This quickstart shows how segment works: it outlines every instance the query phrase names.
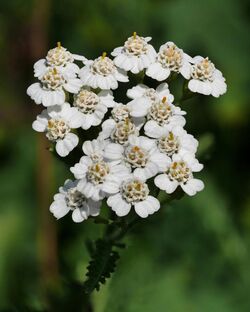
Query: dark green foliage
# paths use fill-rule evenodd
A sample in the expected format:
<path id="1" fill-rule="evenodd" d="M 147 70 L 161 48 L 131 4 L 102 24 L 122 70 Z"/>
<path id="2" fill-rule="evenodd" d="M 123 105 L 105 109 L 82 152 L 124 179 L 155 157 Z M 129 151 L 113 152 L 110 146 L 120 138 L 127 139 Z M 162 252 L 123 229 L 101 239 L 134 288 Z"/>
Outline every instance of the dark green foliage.
<path id="1" fill-rule="evenodd" d="M 95 249 L 92 254 L 91 259 L 87 268 L 87 272 L 86 274 L 87 278 L 84 284 L 84 292 L 89 294 L 95 289 L 99 291 L 101 284 L 105 284 L 107 277 L 108 279 L 115 270 L 117 262 L 120 257 L 117 251 L 113 250 L 113 246 L 110 241 L 106 241 L 102 239 L 98 239 L 95 244 Z"/>

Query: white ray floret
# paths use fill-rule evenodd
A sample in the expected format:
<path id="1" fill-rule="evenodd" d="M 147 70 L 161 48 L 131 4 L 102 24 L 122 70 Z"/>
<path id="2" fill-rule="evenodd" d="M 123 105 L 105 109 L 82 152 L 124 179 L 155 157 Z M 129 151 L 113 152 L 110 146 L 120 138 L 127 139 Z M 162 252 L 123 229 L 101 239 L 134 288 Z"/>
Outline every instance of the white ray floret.
<path id="1" fill-rule="evenodd" d="M 154 176 L 159 172 L 163 171 L 165 165 L 161 166 L 161 165 L 168 161 L 168 157 L 164 154 L 160 152 L 157 148 L 155 140 L 150 139 L 146 137 L 142 136 L 136 137 L 138 136 L 131 135 L 128 139 L 127 145 L 123 147 L 122 145 L 113 143 L 107 144 L 105 148 L 104 156 L 108 159 L 112 161 L 118 161 L 124 164 L 132 169 L 136 175 L 141 177 L 142 179 L 146 180 Z"/>
<path id="2" fill-rule="evenodd" d="M 118 82 L 128 82 L 128 78 L 126 72 L 121 69 L 116 67 L 114 63 L 110 58 L 106 56 L 106 52 L 104 52 L 103 55 L 94 60 L 89 60 L 84 62 L 85 66 L 80 70 L 79 75 L 82 81 L 83 85 L 91 87 L 95 89 L 99 88 L 103 90 L 116 89 L 118 88 Z"/>
<path id="3" fill-rule="evenodd" d="M 120 187 L 118 192 L 116 194 L 112 195 L 107 199 L 107 203 L 111 208 L 118 216 L 122 217 L 128 214 L 133 206 L 134 210 L 140 217 L 145 218 L 154 213 L 160 209 L 160 205 L 159 200 L 149 194 L 149 188 L 145 181 L 139 177 L 135 174 L 131 174 L 127 179 L 123 181 Z"/>
<path id="4" fill-rule="evenodd" d="M 89 140 L 88 140 L 84 142 L 82 147 L 84 154 L 88 156 L 94 161 L 99 162 L 97 161 L 102 161 L 104 158 L 104 150 L 107 143 L 106 141 L 99 139 L 95 139 L 91 141 Z"/>
<path id="5" fill-rule="evenodd" d="M 146 71 L 146 75 L 150 77 L 159 81 L 162 81 L 168 78 L 172 71 L 173 72 L 180 73 L 185 79 L 189 79 L 191 74 L 191 64 L 192 58 L 180 49 L 172 42 L 168 42 L 163 45 L 160 48 L 156 58 L 154 62 L 148 67 Z"/>
<path id="6" fill-rule="evenodd" d="M 169 88 L 167 83 L 161 83 L 156 89 L 150 88 L 144 84 L 140 84 L 127 91 L 127 96 L 133 100 L 126 105 L 129 107 L 131 116 L 135 117 L 139 117 L 144 116 L 147 114 L 148 110 L 155 101 L 158 101 L 164 98 L 166 98 L 167 103 L 172 103 L 174 99 L 173 95 L 170 93 Z"/>
<path id="7" fill-rule="evenodd" d="M 74 100 L 73 104 L 79 111 L 82 115 L 82 123 L 81 127 L 85 130 L 89 129 L 91 126 L 95 126 L 100 125 L 109 107 L 113 107 L 115 104 L 113 96 L 112 91 L 108 90 L 103 90 L 97 94 L 90 90 L 90 89 L 86 87 L 81 89 L 79 93 L 74 96 Z"/>
<path id="8" fill-rule="evenodd" d="M 211 95 L 215 97 L 218 97 L 223 94 L 226 93 L 227 87 L 225 80 L 220 70 L 216 69 L 214 65 L 208 58 L 204 58 L 200 56 L 193 57 L 193 62 L 191 75 L 191 79 L 188 84 L 188 88 L 195 93 L 199 93 L 205 95 Z"/>
<path id="9" fill-rule="evenodd" d="M 127 39 L 123 46 L 114 49 L 111 54 L 115 57 L 113 62 L 118 66 L 126 71 L 130 71 L 135 74 L 139 73 L 141 71 L 149 66 L 154 60 L 156 56 L 156 52 L 152 45 L 148 43 L 151 39 L 151 37 L 144 37 L 138 36 L 135 31 L 132 36 Z"/>
<path id="10" fill-rule="evenodd" d="M 90 199 L 86 199 L 86 197 L 77 189 L 78 181 L 66 180 L 64 186 L 59 188 L 59 193 L 55 194 L 53 202 L 50 207 L 50 211 L 57 220 L 63 217 L 71 211 L 72 213 L 72 217 L 73 221 L 78 223 L 88 219 L 89 215 L 94 217 L 98 215 L 100 211 L 101 201 L 94 201 Z"/>
<path id="11" fill-rule="evenodd" d="M 70 168 L 76 179 L 80 179 L 78 186 L 79 191 L 81 191 L 86 197 L 97 201 L 102 199 L 106 196 L 118 192 L 120 185 L 124 178 L 129 174 L 129 170 L 126 166 L 119 164 L 118 165 L 104 160 L 103 159 L 95 160 L 88 156 L 83 156 L 80 160 L 75 166 Z"/>
<path id="12" fill-rule="evenodd" d="M 201 191 L 204 187 L 204 183 L 200 180 L 193 177 L 193 172 L 197 172 L 201 171 L 203 167 L 194 156 L 194 155 L 189 153 L 181 154 L 174 154 L 171 161 L 170 157 L 169 160 L 166 164 L 165 170 L 163 174 L 158 175 L 154 180 L 155 185 L 162 190 L 169 194 L 173 193 L 179 185 L 183 190 L 184 192 L 191 196 L 195 195 L 197 192 Z"/>
<path id="13" fill-rule="evenodd" d="M 36 104 L 41 104 L 46 107 L 56 105 L 62 105 L 65 101 L 66 97 L 65 91 L 75 94 L 81 89 L 82 83 L 73 70 L 72 72 L 72 67 L 74 64 L 70 63 L 63 67 L 48 67 L 45 65 L 43 65 L 44 70 L 39 78 L 40 82 L 35 83 L 30 86 L 27 90 L 27 94 L 34 100 Z"/>
<path id="14" fill-rule="evenodd" d="M 77 145 L 79 141 L 78 136 L 70 131 L 73 129 L 79 128 L 81 125 L 82 119 L 81 115 L 76 108 L 72 108 L 68 103 L 64 103 L 63 105 L 59 106 L 48 107 L 47 109 L 42 111 L 42 112 L 32 124 L 33 129 L 39 132 L 45 132 L 48 139 L 56 144 L 55 148 L 57 153 L 62 157 L 67 156 Z"/>
<path id="15" fill-rule="evenodd" d="M 192 135 L 188 134 L 186 130 L 179 126 L 167 127 L 162 127 L 153 121 L 151 120 L 145 125 L 144 130 L 146 135 L 157 140 L 156 143 L 159 151 L 165 154 L 170 157 L 175 154 L 187 152 L 195 154 L 198 146 L 198 142 Z"/>

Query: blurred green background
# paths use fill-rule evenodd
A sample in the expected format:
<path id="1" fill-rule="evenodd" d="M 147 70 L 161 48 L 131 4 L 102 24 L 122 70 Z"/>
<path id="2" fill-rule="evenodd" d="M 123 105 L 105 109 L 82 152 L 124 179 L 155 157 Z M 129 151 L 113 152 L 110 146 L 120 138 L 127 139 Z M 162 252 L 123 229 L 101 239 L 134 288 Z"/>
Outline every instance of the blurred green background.
<path id="1" fill-rule="evenodd" d="M 143 0 L 139 1 L 95 0 L 42 0 L 11 0 L 0 2 L 0 137 L 1 161 L 0 182 L 0 311 L 83 311 L 106 312 L 184 312 L 246 312 L 250 311 L 250 252 L 250 207 L 249 154 L 247 147 L 249 140 L 249 101 L 250 1 L 218 0 Z M 99 237 L 102 227 L 91 222 L 74 225 L 69 216 L 56 222 L 48 210 L 53 194 L 70 174 L 65 166 L 51 156 L 47 149 L 48 143 L 31 129 L 31 124 L 40 109 L 26 95 L 26 89 L 33 81 L 33 63 L 40 58 L 59 41 L 72 52 L 82 54 L 89 58 L 97 57 L 104 51 L 110 52 L 115 47 L 121 45 L 134 30 L 141 35 L 153 37 L 152 43 L 157 48 L 166 41 L 173 41 L 191 55 L 209 56 L 226 77 L 228 86 L 227 94 L 218 99 L 199 96 L 182 104 L 187 113 L 187 130 L 200 139 L 199 159 L 206 165 L 200 176 L 206 183 L 205 190 L 193 198 L 187 197 L 161 208 L 161 212 L 150 217 L 135 228 L 127 240 L 128 248 L 124 250 L 115 275 L 99 293 L 94 293 L 90 300 L 83 295 L 81 285 L 89 257 L 84 243 L 87 238 Z"/>

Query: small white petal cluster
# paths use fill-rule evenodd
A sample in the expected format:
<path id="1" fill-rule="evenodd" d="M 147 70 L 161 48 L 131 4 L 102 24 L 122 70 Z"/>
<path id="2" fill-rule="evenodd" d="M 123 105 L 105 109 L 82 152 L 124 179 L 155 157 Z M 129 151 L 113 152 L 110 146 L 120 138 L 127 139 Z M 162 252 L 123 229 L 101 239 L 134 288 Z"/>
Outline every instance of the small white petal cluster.
<path id="1" fill-rule="evenodd" d="M 147 217 L 160 209 L 160 204 L 156 194 L 161 190 L 170 195 L 179 187 L 188 195 L 193 196 L 204 188 L 203 182 L 194 177 L 194 173 L 200 171 L 203 167 L 195 157 L 198 145 L 198 141 L 184 129 L 186 123 L 185 112 L 174 102 L 174 98 L 169 89 L 168 77 L 179 74 L 186 80 L 187 86 L 191 92 L 218 97 L 226 92 L 225 78 L 209 59 L 198 56 L 193 58 L 185 53 L 172 42 L 167 42 L 161 46 L 158 53 L 150 43 L 151 37 L 142 37 L 134 33 L 121 47 L 115 48 L 111 54 L 114 58 L 109 58 L 105 52 L 99 57 L 93 60 L 88 60 L 84 57 L 70 53 L 58 43 L 57 47 L 50 50 L 45 58 L 37 61 L 34 66 L 34 76 L 39 80 L 27 89 L 27 93 L 35 102 L 46 107 L 32 124 L 34 130 L 45 133 L 47 139 L 55 145 L 55 149 L 59 156 L 66 157 L 79 143 L 79 128 L 90 131 L 90 127 L 97 127 L 96 139 L 84 141 L 82 148 L 83 154 L 78 163 L 70 168 L 75 180 L 67 180 L 54 197 L 50 210 L 58 220 L 72 210 L 73 222 L 81 222 L 87 218 L 99 215 L 102 201 L 106 201 L 108 206 L 120 217 L 127 215 L 133 209 L 142 219 Z M 128 89 L 126 93 L 128 100 L 126 104 L 115 101 L 113 91 L 118 88 L 118 82 L 125 83 L 129 81 L 127 71 L 142 77 L 142 73 L 159 83 L 154 89 L 142 82 Z M 75 64 L 75 60 L 84 63 L 82 68 Z"/>

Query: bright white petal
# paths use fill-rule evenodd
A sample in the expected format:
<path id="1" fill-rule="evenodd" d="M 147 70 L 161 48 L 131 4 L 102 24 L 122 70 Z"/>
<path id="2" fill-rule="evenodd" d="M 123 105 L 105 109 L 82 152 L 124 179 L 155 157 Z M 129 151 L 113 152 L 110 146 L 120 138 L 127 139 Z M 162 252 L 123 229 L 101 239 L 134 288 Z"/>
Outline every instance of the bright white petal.
<path id="1" fill-rule="evenodd" d="M 191 196 L 195 195 L 196 193 L 204 189 L 204 184 L 201 180 L 197 179 L 191 179 L 185 184 L 181 184 L 181 186 L 184 192 Z"/>
<path id="2" fill-rule="evenodd" d="M 130 115 L 133 117 L 143 117 L 147 115 L 149 107 L 151 106 L 150 102 L 147 98 L 143 97 L 141 98 L 140 98 L 133 100 L 127 104 L 130 110 Z"/>
<path id="3" fill-rule="evenodd" d="M 156 152 L 154 152 L 150 157 L 149 159 L 158 166 L 159 171 L 163 171 L 170 165 L 171 161 L 170 157 L 162 153 Z"/>
<path id="4" fill-rule="evenodd" d="M 79 208 L 78 208 L 74 210 L 72 214 L 72 219 L 74 222 L 79 223 L 83 221 L 85 219 L 86 219 L 84 215 L 85 214 L 82 214 Z"/>
<path id="5" fill-rule="evenodd" d="M 146 180 L 156 175 L 159 171 L 158 167 L 155 163 L 151 162 L 148 162 L 145 168 L 137 168 L 134 170 L 134 174 L 138 177 L 140 177 L 144 180 Z"/>
<path id="6" fill-rule="evenodd" d="M 148 88 L 147 86 L 142 84 L 138 84 L 138 85 L 132 88 L 127 90 L 127 96 L 132 99 L 138 98 L 142 96 L 143 96 L 143 95 Z"/>
<path id="7" fill-rule="evenodd" d="M 119 193 L 112 196 L 111 196 L 107 199 L 107 203 L 116 214 L 121 217 L 126 215 L 130 212 L 131 208 L 131 204 L 127 203 L 122 197 L 120 193 Z"/>
<path id="8" fill-rule="evenodd" d="M 75 93 L 79 92 L 80 89 L 82 85 L 82 81 L 80 79 L 76 78 L 68 80 L 68 82 L 64 85 L 64 89 L 69 92 L 71 93 Z"/>
<path id="9" fill-rule="evenodd" d="M 105 147 L 104 153 L 104 157 L 110 160 L 121 160 L 124 150 L 123 146 L 119 144 L 111 143 Z"/>
<path id="10" fill-rule="evenodd" d="M 56 219 L 59 219 L 66 215 L 70 210 L 69 206 L 68 208 L 65 201 L 54 201 L 51 205 L 49 209 L 52 214 L 53 214 Z"/>
<path id="11" fill-rule="evenodd" d="M 146 75 L 150 77 L 159 81 L 162 81 L 168 78 L 170 74 L 170 70 L 168 68 L 164 68 L 158 63 L 154 63 L 150 65 L 146 71 Z"/>
<path id="12" fill-rule="evenodd" d="M 62 157 L 64 157 L 68 155 L 77 145 L 79 141 L 78 136 L 72 133 L 68 133 L 64 139 L 62 140 L 57 141 L 56 146 L 56 150 L 58 154 Z"/>
<path id="13" fill-rule="evenodd" d="M 74 175 L 76 179 L 81 179 L 85 177 L 89 166 L 90 165 L 92 164 L 92 160 L 87 156 L 83 156 L 82 158 L 81 156 L 80 162 L 76 164 L 72 167 L 71 166 L 70 170 Z"/>
<path id="14" fill-rule="evenodd" d="M 174 180 L 175 181 L 171 181 L 166 174 L 159 174 L 154 180 L 155 185 L 160 189 L 166 191 L 166 193 L 170 194 L 174 192 L 176 189 L 178 185 L 178 182 Z"/>
<path id="15" fill-rule="evenodd" d="M 152 214 L 160 209 L 160 204 L 158 200 L 152 196 L 147 196 L 149 197 L 145 200 L 134 204 L 136 213 L 140 216 L 140 217 L 145 218 Z"/>
<path id="16" fill-rule="evenodd" d="M 161 137 L 163 135 L 164 131 L 164 129 L 155 122 L 156 121 L 150 120 L 145 124 L 144 128 L 145 134 L 150 137 L 157 139 Z"/>

